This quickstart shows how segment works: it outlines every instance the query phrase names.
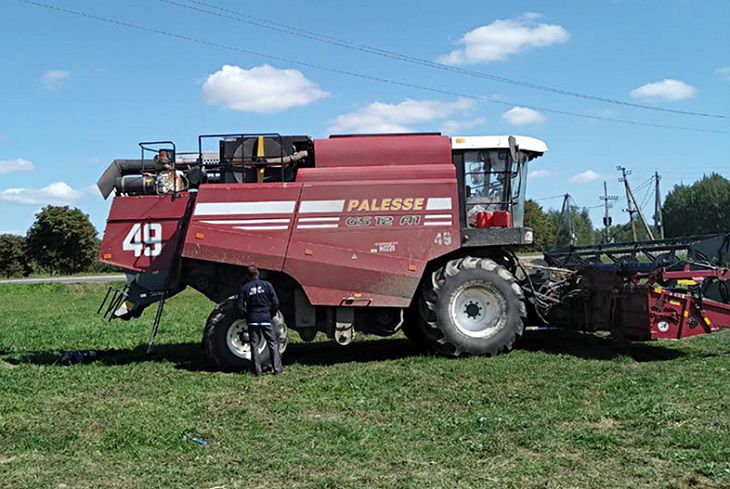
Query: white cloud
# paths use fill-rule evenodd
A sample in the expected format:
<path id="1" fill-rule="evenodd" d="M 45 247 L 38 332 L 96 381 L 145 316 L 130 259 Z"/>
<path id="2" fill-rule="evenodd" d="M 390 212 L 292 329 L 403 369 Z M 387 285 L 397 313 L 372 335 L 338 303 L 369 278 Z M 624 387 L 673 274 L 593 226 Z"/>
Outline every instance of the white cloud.
<path id="1" fill-rule="evenodd" d="M 528 12 L 524 12 L 521 16 L 521 18 L 532 21 L 536 21 L 541 19 L 545 16 L 543 14 L 535 12 L 530 12 L 529 10 Z"/>
<path id="2" fill-rule="evenodd" d="M 615 117 L 619 115 L 620 115 L 620 111 L 617 110 L 612 108 L 606 108 L 596 111 L 597 115 L 604 117 Z"/>
<path id="3" fill-rule="evenodd" d="M 35 170 L 34 164 L 30 161 L 20 158 L 5 160 L 0 160 L 0 175 L 9 173 L 18 172 L 27 172 Z"/>
<path id="4" fill-rule="evenodd" d="M 543 114 L 535 110 L 523 107 L 516 106 L 502 114 L 502 119 L 509 124 L 516 125 L 539 124 L 544 122 L 545 118 Z"/>
<path id="5" fill-rule="evenodd" d="M 631 91 L 630 96 L 636 99 L 678 101 L 690 98 L 695 97 L 697 92 L 694 87 L 682 81 L 671 79 L 665 79 L 661 81 L 646 84 Z"/>
<path id="6" fill-rule="evenodd" d="M 304 76 L 300 71 L 292 69 L 279 69 L 266 64 L 247 69 L 236 66 L 225 65 L 219 70 L 208 76 L 203 85 L 203 96 L 206 103 L 213 105 L 219 105 L 232 110 L 262 113 L 272 113 L 295 107 L 304 106 L 327 97 L 329 94 Z"/>
<path id="7" fill-rule="evenodd" d="M 533 170 L 528 173 L 528 178 L 543 178 L 552 176 L 552 172 L 551 172 L 547 170 Z"/>
<path id="8" fill-rule="evenodd" d="M 725 66 L 727 67 L 718 68 L 716 71 L 717 74 L 725 80 L 730 82 L 730 66 Z"/>
<path id="9" fill-rule="evenodd" d="M 587 170 L 571 177 L 568 181 L 572 183 L 578 183 L 578 184 L 594 182 L 594 181 L 601 180 L 605 178 L 603 175 L 598 173 L 593 170 Z"/>
<path id="10" fill-rule="evenodd" d="M 40 189 L 18 188 L 10 188 L 0 191 L 0 201 L 24 205 L 65 205 L 72 204 L 84 198 L 94 195 L 98 195 L 98 191 L 95 186 L 91 186 L 79 189 L 75 189 L 62 181 L 58 181 Z"/>
<path id="11" fill-rule="evenodd" d="M 414 125 L 434 122 L 443 120 L 456 113 L 473 108 L 475 104 L 473 100 L 462 98 L 452 102 L 448 102 L 432 100 L 417 100 L 407 99 L 397 104 L 374 102 L 355 111 L 339 116 L 332 121 L 329 130 L 334 133 L 343 132 L 365 133 L 394 132 L 407 132 L 412 130 Z"/>
<path id="12" fill-rule="evenodd" d="M 55 89 L 59 87 L 70 77 L 71 73 L 69 70 L 53 69 L 54 70 L 49 70 L 43 73 L 40 79 L 41 83 L 45 88 L 50 90 Z"/>
<path id="13" fill-rule="evenodd" d="M 447 135 L 455 135 L 462 131 L 468 130 L 485 123 L 487 118 L 481 117 L 471 119 L 452 119 L 444 121 L 441 126 L 441 132 Z"/>
<path id="14" fill-rule="evenodd" d="M 462 47 L 440 57 L 439 61 L 446 64 L 457 65 L 483 63 L 505 60 L 512 55 L 527 51 L 531 49 L 567 42 L 571 35 L 560 25 L 535 22 L 540 18 L 540 14 L 533 12 L 527 12 L 517 19 L 497 20 L 489 24 L 478 27 L 464 34 L 459 41 Z"/>

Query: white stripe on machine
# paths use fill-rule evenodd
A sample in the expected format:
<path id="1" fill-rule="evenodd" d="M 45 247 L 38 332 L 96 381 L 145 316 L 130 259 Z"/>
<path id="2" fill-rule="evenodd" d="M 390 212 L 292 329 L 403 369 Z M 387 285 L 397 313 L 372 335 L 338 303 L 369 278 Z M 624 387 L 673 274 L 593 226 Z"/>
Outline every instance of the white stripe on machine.
<path id="1" fill-rule="evenodd" d="M 285 225 L 262 225 L 264 226 L 258 225 L 260 226 L 234 226 L 234 229 L 247 230 L 287 230 L 289 226 Z"/>
<path id="2" fill-rule="evenodd" d="M 298 220 L 300 223 L 321 222 L 339 222 L 340 218 L 340 217 L 303 217 Z"/>
<path id="3" fill-rule="evenodd" d="M 336 228 L 340 225 L 336 224 L 299 224 L 298 226 L 297 224 L 297 229 L 319 229 L 332 228 Z"/>
<path id="4" fill-rule="evenodd" d="M 276 214 L 293 213 L 297 201 L 259 201 L 257 202 L 218 202 L 212 203 L 206 202 L 197 204 L 194 213 L 197 216 L 222 215 L 240 215 L 263 214 Z"/>
<path id="5" fill-rule="evenodd" d="M 426 219 L 449 219 L 449 221 L 452 217 L 452 215 L 450 214 L 430 214 L 425 216 Z"/>
<path id="6" fill-rule="evenodd" d="M 292 220 L 288 218 L 275 218 L 273 219 L 254 219 L 232 220 L 204 220 L 199 222 L 206 224 L 214 224 L 218 225 L 223 224 L 237 225 L 250 224 L 284 224 L 288 223 Z"/>
<path id="7" fill-rule="evenodd" d="M 452 225 L 452 221 L 426 221 L 428 222 L 424 222 L 424 226 L 450 226 Z"/>
<path id="8" fill-rule="evenodd" d="M 426 210 L 452 210 L 452 199 L 449 197 L 445 198 L 428 198 L 426 208 Z"/>
<path id="9" fill-rule="evenodd" d="M 299 210 L 300 213 L 308 213 L 339 212 L 343 211 L 345 202 L 344 200 L 310 200 L 308 201 L 302 201 Z"/>

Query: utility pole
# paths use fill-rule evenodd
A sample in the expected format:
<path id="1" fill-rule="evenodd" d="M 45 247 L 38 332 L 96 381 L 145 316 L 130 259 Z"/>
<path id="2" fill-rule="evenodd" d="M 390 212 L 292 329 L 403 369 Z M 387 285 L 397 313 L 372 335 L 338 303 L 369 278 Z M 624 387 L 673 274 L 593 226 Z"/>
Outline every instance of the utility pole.
<path id="1" fill-rule="evenodd" d="M 631 195 L 629 186 L 628 175 L 632 172 L 624 167 L 620 165 L 616 167 L 618 171 L 622 171 L 622 176 L 618 181 L 624 183 L 625 190 L 627 203 L 627 207 L 626 211 L 628 212 L 632 231 L 633 241 L 636 242 L 637 240 L 637 235 L 634 217 L 634 211 L 632 207 Z"/>
<path id="2" fill-rule="evenodd" d="M 622 177 L 619 181 L 623 182 L 625 187 L 628 208 L 627 211 L 629 214 L 634 241 L 637 241 L 637 236 L 634 217 L 634 213 L 637 213 L 650 240 L 654 239 L 653 234 L 636 200 L 628 180 L 628 176 L 631 172 L 622 166 L 617 166 L 617 170 L 622 171 Z"/>
<path id="3" fill-rule="evenodd" d="M 659 235 L 660 239 L 664 239 L 665 237 L 664 232 L 662 210 L 660 187 L 660 183 L 661 177 L 658 173 L 658 171 L 655 171 L 655 210 L 653 218 L 654 220 L 654 226 Z"/>
<path id="4" fill-rule="evenodd" d="M 613 195 L 609 196 L 607 190 L 607 182 L 604 180 L 603 184 L 604 188 L 604 195 L 599 197 L 604 203 L 604 216 L 603 220 L 604 228 L 604 237 L 605 243 L 611 243 L 610 227 L 612 224 L 612 219 L 609 214 L 609 210 L 612 206 L 611 201 L 616 201 L 620 197 Z"/>
<path id="5" fill-rule="evenodd" d="M 560 218 L 556 231 L 556 246 L 560 244 L 560 233 L 563 227 L 563 223 L 567 225 L 567 229 L 569 236 L 569 242 L 571 246 L 576 244 L 576 238 L 573 219 L 573 213 L 570 205 L 571 199 L 571 195 L 566 193 L 564 196 Z"/>

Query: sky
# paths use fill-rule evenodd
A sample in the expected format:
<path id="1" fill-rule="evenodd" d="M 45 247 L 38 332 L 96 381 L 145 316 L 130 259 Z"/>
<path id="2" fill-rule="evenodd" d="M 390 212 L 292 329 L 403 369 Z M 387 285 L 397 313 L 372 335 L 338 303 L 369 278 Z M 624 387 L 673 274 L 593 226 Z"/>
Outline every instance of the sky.
<path id="1" fill-rule="evenodd" d="M 327 137 L 330 133 L 436 131 L 451 135 L 530 135 L 547 141 L 549 152 L 533 163 L 526 193 L 546 208 L 560 208 L 562 194 L 570 193 L 577 205 L 590 207 L 595 226 L 600 222 L 604 178 L 612 195 L 624 196 L 616 165 L 631 168 L 630 182 L 638 188 L 659 170 L 663 195 L 676 184 L 692 182 L 711 171 L 730 177 L 730 157 L 726 148 L 730 135 L 730 2 L 725 0 L 487 1 L 376 0 L 347 2 L 328 0 L 313 2 L 254 0 L 132 0 L 128 1 L 30 0 L 87 15 L 83 17 L 14 0 L 0 1 L 0 155 L 0 232 L 24 234 L 44 204 L 81 207 L 101 233 L 109 207 L 93 185 L 112 159 L 138 157 L 139 140 L 174 140 L 180 150 L 196 150 L 198 134 L 272 132 Z M 499 82 L 496 77 L 656 108 L 726 116 L 703 117 L 628 106 Z M 341 41 L 419 59 L 413 63 L 340 46 Z M 251 24 L 252 15 L 269 28 L 275 22 L 294 27 L 300 36 Z M 626 222 L 624 199 L 611 210 L 615 222 Z M 686 128 L 662 128 L 595 119 L 604 118 Z M 636 193 L 640 202 L 646 199 L 645 187 Z M 465 70 L 494 76 L 467 76 Z M 114 20 L 105 23 L 88 15 Z M 320 42 L 323 35 L 337 41 Z M 224 15 L 217 16 L 184 5 Z"/>

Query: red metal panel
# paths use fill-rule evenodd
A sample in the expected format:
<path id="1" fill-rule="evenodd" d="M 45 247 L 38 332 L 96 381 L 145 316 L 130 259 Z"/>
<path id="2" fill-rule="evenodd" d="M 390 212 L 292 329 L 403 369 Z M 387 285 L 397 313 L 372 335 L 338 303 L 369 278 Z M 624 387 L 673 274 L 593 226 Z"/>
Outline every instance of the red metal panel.
<path id="1" fill-rule="evenodd" d="M 305 183 L 318 182 L 353 182 L 367 180 L 396 180 L 406 177 L 421 180 L 444 179 L 454 179 L 454 164 L 450 163 L 430 166 L 419 168 L 408 167 L 408 174 L 404 176 L 404 168 L 397 166 L 340 167 L 324 168 L 303 168 L 298 170 L 297 181 Z"/>
<path id="2" fill-rule="evenodd" d="M 100 261 L 132 271 L 160 270 L 167 267 L 174 256 L 179 237 L 181 219 L 184 215 L 189 199 L 188 194 L 182 194 L 174 199 L 170 196 L 118 196 L 113 200 L 100 251 Z"/>
<path id="3" fill-rule="evenodd" d="M 292 222 L 301 187 L 299 183 L 271 183 L 267 184 L 217 184 L 201 185 L 183 248 L 183 257 L 240 265 L 255 265 L 263 269 L 282 270 L 291 231 Z"/>
<path id="4" fill-rule="evenodd" d="M 692 295 L 672 292 L 658 288 L 647 291 L 650 316 L 649 325 L 652 339 L 677 339 L 710 333 L 726 328 L 730 328 L 730 305 L 707 299 L 703 299 L 700 304 Z"/>
<path id="5" fill-rule="evenodd" d="M 421 167 L 437 164 L 446 164 L 451 162 L 451 143 L 448 137 L 437 135 L 412 135 L 385 135 L 338 137 L 326 139 L 319 139 L 314 141 L 316 164 L 317 168 L 336 167 L 407 165 L 417 165 Z"/>
<path id="6" fill-rule="evenodd" d="M 400 175 L 393 175 L 387 180 L 350 180 L 339 182 L 312 182 L 303 185 L 300 203 L 284 268 L 285 272 L 300 282 L 312 303 L 316 305 L 339 305 L 351 298 L 358 305 L 408 307 L 428 260 L 459 248 L 460 242 L 455 169 L 451 164 L 449 178 L 418 179 L 412 168 L 400 168 Z"/>

